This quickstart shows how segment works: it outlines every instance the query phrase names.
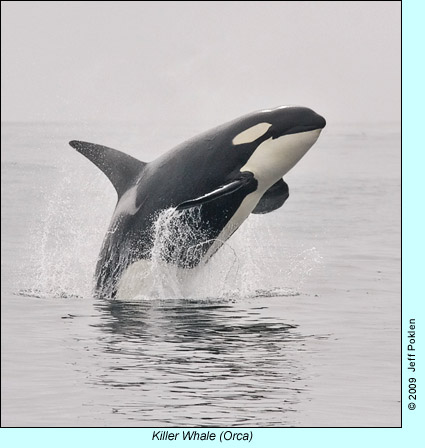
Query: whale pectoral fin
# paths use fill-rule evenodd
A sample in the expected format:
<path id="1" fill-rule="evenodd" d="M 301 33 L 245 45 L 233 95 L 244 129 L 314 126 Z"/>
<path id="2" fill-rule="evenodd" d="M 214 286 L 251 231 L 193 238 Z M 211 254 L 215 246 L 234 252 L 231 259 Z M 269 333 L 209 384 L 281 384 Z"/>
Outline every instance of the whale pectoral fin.
<path id="1" fill-rule="evenodd" d="M 95 164 L 109 179 L 117 191 L 119 198 L 127 191 L 128 187 L 135 179 L 147 164 L 126 154 L 114 149 L 100 145 L 86 142 L 73 140 L 68 143 L 75 149 Z"/>
<path id="2" fill-rule="evenodd" d="M 263 214 L 268 213 L 277 209 L 282 206 L 289 196 L 289 189 L 287 184 L 281 179 L 270 187 L 264 194 L 253 211 L 251 213 L 258 214 Z"/>
<path id="3" fill-rule="evenodd" d="M 236 179 L 202 196 L 180 203 L 176 208 L 176 210 L 181 210 L 186 209 L 204 204 L 210 202 L 227 195 L 230 195 L 242 189 L 246 190 L 246 194 L 248 194 L 256 189 L 258 184 L 252 173 L 246 172 Z"/>

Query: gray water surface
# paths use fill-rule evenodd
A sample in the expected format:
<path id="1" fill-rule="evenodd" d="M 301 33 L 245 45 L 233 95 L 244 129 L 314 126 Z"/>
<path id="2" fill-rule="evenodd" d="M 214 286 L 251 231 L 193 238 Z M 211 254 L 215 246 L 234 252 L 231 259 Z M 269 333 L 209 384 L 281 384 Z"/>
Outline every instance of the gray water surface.
<path id="1" fill-rule="evenodd" d="M 180 285 L 165 271 L 157 271 L 157 293 L 125 301 L 100 301 L 91 296 L 92 278 L 98 252 L 115 204 L 114 190 L 94 166 L 67 146 L 67 140 L 78 139 L 107 144 L 147 161 L 201 130 L 176 127 L 165 137 L 149 125 L 2 124 L 2 383 L 1 416 L 3 426 L 356 426 L 400 426 L 400 134 L 398 125 L 364 126 L 327 126 L 316 145 L 285 178 L 292 195 L 281 209 L 263 216 L 251 216 L 207 266 L 185 285 Z"/>

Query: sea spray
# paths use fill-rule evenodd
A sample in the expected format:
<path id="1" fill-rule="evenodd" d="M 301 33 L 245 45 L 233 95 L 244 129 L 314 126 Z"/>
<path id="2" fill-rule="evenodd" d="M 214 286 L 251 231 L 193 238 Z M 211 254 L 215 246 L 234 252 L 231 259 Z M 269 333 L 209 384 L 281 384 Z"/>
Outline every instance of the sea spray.
<path id="1" fill-rule="evenodd" d="M 272 232 L 266 220 L 254 216 L 250 217 L 228 241 L 224 242 L 220 250 L 211 258 L 190 269 L 180 267 L 182 259 L 186 259 L 187 255 L 198 257 L 202 254 L 202 245 L 193 243 L 206 238 L 201 233 L 199 209 L 194 208 L 180 212 L 170 208 L 159 213 L 152 227 L 152 248 L 149 260 L 144 260 L 131 266 L 125 275 L 124 289 L 118 298 L 129 300 L 152 299 L 229 299 L 297 295 L 313 269 L 320 264 L 321 258 L 316 248 L 305 249 L 295 254 L 289 252 L 282 258 L 282 249 L 286 251 L 284 244 Z"/>
<path id="2" fill-rule="evenodd" d="M 100 245 L 108 223 L 106 218 L 113 204 L 108 196 L 102 203 L 103 207 L 93 207 L 94 198 L 87 195 L 81 195 L 81 188 L 88 192 L 99 190 L 105 182 L 102 176 L 94 176 L 89 182 L 83 173 L 76 173 L 71 176 L 62 168 L 55 184 L 43 192 L 45 197 L 45 205 L 41 208 L 39 217 L 31 229 L 31 237 L 29 243 L 31 256 L 24 262 L 21 269 L 23 274 L 20 286 L 25 295 L 47 298 L 86 297 L 91 295 L 93 284 L 93 274 Z M 104 199 L 101 194 L 97 199 Z M 105 194 L 110 193 L 109 188 Z"/>
<path id="3" fill-rule="evenodd" d="M 287 243 L 292 236 L 276 225 L 276 220 L 265 216 L 251 215 L 229 240 L 225 241 L 219 251 L 206 262 L 202 262 L 195 268 L 181 268 L 186 260 L 202 256 L 204 249 L 197 241 L 208 241 L 201 229 L 199 209 L 194 208 L 179 212 L 171 208 L 161 211 L 152 224 L 152 247 L 149 259 L 130 265 L 125 278 L 127 286 L 121 298 L 127 300 L 168 299 L 181 298 L 198 300 L 203 299 L 230 299 L 297 295 L 312 271 L 320 265 L 321 258 L 317 248 L 303 248 L 301 242 L 291 241 L 291 247 Z M 100 197 L 101 206 L 93 207 L 95 199 L 80 194 L 81 184 L 85 191 L 100 190 L 103 179 L 96 175 L 90 182 L 68 177 L 65 172 L 56 186 L 46 193 L 46 206 L 33 233 L 32 242 L 34 257 L 30 262 L 32 269 L 22 286 L 22 292 L 28 295 L 47 297 L 86 297 L 91 295 L 93 287 L 93 275 L 97 257 L 108 222 L 107 217 L 113 204 L 106 196 L 111 191 L 106 187 L 105 198 Z M 122 264 L 127 262 L 125 247 L 122 251 Z"/>
<path id="4" fill-rule="evenodd" d="M 235 268 L 237 258 L 233 249 L 225 242 L 222 251 L 226 252 L 225 262 L 218 265 L 202 259 L 211 243 L 202 227 L 201 215 L 197 207 L 182 211 L 177 211 L 172 208 L 160 212 L 154 222 L 152 228 L 152 247 L 149 259 L 139 261 L 130 266 L 120 282 L 117 298 L 122 299 L 159 298 L 163 299 L 176 298 L 189 298 L 196 299 L 210 297 L 221 297 L 226 294 L 226 281 L 231 270 Z"/>

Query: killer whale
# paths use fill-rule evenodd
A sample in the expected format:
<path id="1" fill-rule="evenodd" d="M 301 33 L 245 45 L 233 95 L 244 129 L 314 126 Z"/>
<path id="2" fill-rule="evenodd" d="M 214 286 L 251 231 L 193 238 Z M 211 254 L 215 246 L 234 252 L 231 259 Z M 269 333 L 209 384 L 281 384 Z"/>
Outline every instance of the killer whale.
<path id="1" fill-rule="evenodd" d="M 282 206 L 289 196 L 288 186 L 282 178 L 304 155 L 316 141 L 327 122 L 323 117 L 306 107 L 282 106 L 277 108 L 257 111 L 217 127 L 187 141 L 149 163 L 143 162 L 117 150 L 97 144 L 73 140 L 70 145 L 91 161 L 108 177 L 115 188 L 118 198 L 108 231 L 104 239 L 96 267 L 95 277 L 96 281 L 95 290 L 98 295 L 114 297 L 120 286 L 120 280 L 125 272 L 142 260 L 149 260 L 153 244 L 152 235 L 155 221 L 162 210 L 174 209 L 176 218 L 185 220 L 190 229 L 188 237 L 171 239 L 163 257 L 166 262 L 173 263 L 182 268 L 192 268 L 209 259 L 235 231 L 251 213 L 261 214 L 268 213 Z M 195 210 L 196 220 L 192 215 Z"/>

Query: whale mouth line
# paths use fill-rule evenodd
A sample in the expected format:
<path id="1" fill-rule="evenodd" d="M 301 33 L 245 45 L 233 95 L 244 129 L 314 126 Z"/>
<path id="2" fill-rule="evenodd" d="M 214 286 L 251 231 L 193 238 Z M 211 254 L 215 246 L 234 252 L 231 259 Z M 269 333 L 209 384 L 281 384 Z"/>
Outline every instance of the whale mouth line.
<path id="1" fill-rule="evenodd" d="M 285 135 L 297 134 L 316 130 L 320 130 L 320 131 L 326 126 L 310 125 L 296 125 L 283 133 L 280 135 L 278 134 L 274 136 L 272 136 L 273 140 L 281 137 Z"/>

